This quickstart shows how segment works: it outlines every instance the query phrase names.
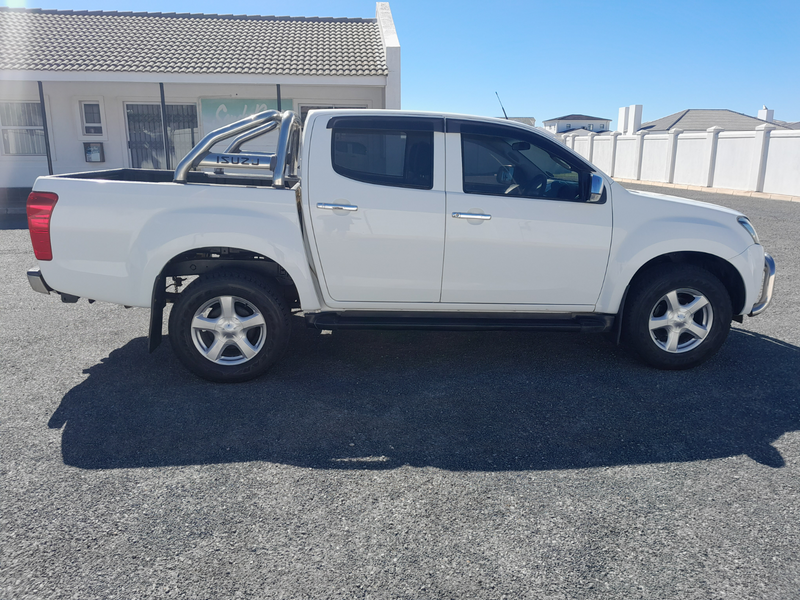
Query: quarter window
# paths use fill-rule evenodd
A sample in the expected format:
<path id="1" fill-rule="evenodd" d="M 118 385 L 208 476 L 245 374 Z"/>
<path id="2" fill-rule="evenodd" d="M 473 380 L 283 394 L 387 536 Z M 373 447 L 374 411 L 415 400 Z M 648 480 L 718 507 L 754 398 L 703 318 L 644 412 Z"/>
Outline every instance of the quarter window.
<path id="1" fill-rule="evenodd" d="M 421 189 L 432 189 L 433 177 L 433 131 L 414 131 L 340 128 L 334 127 L 332 134 L 332 163 L 335 171 L 348 178 L 372 184 Z"/>
<path id="2" fill-rule="evenodd" d="M 0 107 L 0 128 L 2 132 L 3 152 L 7 155 L 46 155 L 43 125 L 40 102 L 1 102 Z"/>

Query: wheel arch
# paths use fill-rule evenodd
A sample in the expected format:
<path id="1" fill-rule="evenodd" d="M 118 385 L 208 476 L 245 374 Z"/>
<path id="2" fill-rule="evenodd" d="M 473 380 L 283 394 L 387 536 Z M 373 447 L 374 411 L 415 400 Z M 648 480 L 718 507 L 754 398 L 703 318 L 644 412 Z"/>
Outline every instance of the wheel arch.
<path id="1" fill-rule="evenodd" d="M 301 303 L 301 294 L 297 284 L 291 273 L 275 260 L 259 252 L 241 248 L 226 246 L 206 246 L 183 251 L 169 259 L 153 281 L 150 321 L 148 334 L 150 352 L 154 351 L 161 342 L 163 321 L 163 311 L 167 303 L 174 302 L 179 295 L 178 289 L 172 292 L 167 292 L 167 279 L 171 278 L 198 277 L 224 269 L 232 269 L 248 271 L 277 284 L 282 291 L 287 303 L 290 307 L 299 307 Z"/>
<path id="2" fill-rule="evenodd" d="M 633 288 L 647 272 L 663 264 L 686 264 L 700 267 L 717 277 L 727 290 L 731 300 L 732 314 L 737 315 L 743 310 L 746 299 L 746 288 L 742 276 L 733 264 L 713 254 L 691 251 L 680 251 L 660 255 L 651 259 L 639 267 L 628 284 L 628 288 Z"/>

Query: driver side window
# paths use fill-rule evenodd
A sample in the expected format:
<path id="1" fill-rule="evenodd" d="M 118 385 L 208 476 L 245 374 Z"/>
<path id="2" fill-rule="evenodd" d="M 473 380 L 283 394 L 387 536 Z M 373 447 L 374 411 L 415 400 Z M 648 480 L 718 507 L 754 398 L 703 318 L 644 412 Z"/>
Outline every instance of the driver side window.
<path id="1" fill-rule="evenodd" d="M 461 132 L 463 188 L 464 193 L 569 200 L 582 200 L 580 180 L 580 173 L 560 158 L 524 138 L 524 131 L 520 136 L 471 133 Z"/>

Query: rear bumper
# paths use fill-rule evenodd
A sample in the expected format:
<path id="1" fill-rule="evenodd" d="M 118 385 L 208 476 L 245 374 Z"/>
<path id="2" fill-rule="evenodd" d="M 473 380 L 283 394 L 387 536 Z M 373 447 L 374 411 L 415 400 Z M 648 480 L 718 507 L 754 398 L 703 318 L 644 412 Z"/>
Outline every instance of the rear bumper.
<path id="1" fill-rule="evenodd" d="M 769 253 L 765 253 L 765 260 L 762 284 L 760 297 L 752 309 L 748 316 L 753 317 L 765 311 L 772 299 L 774 287 L 774 282 L 776 274 L 776 269 L 774 260 Z"/>
<path id="2" fill-rule="evenodd" d="M 45 294 L 49 294 L 52 290 L 45 281 L 38 267 L 27 270 L 28 282 L 34 291 Z"/>

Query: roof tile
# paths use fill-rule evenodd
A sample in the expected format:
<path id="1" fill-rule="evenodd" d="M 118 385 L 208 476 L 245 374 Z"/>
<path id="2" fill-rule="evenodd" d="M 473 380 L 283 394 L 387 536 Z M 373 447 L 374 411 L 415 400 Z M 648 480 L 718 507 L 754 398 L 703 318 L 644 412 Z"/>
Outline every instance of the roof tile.
<path id="1" fill-rule="evenodd" d="M 181 14 L 13 9 L 0 7 L 0 70 L 118 71 L 188 73 L 229 73 L 285 75 L 299 73 L 312 76 L 333 73 L 341 75 L 388 75 L 378 24 L 374 19 Z"/>

